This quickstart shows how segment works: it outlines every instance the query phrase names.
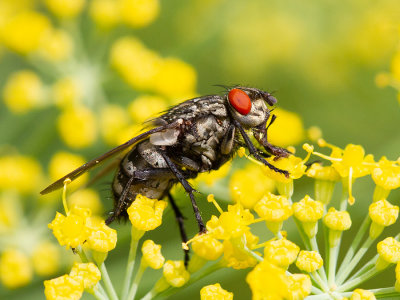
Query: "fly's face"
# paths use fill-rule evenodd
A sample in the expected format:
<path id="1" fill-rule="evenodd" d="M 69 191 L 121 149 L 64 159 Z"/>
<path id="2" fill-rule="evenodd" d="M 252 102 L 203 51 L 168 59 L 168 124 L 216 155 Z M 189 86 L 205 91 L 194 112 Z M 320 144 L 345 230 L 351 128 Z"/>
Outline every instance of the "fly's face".
<path id="1" fill-rule="evenodd" d="M 227 101 L 229 104 L 229 108 L 232 115 L 234 119 L 238 121 L 242 126 L 246 128 L 250 128 L 255 127 L 265 122 L 269 117 L 270 111 L 267 105 L 272 105 L 276 103 L 276 99 L 268 93 L 254 88 L 236 87 L 231 89 L 227 95 Z"/>

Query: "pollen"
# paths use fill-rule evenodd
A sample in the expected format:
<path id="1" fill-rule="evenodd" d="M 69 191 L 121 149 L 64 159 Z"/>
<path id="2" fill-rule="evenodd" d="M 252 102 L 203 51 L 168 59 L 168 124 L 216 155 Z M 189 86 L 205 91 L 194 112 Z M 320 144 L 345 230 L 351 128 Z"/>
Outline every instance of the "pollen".
<path id="1" fill-rule="evenodd" d="M 165 261 L 164 257 L 161 253 L 161 245 L 158 245 L 154 243 L 155 242 L 151 240 L 147 240 L 143 243 L 142 247 L 142 251 L 143 255 L 142 260 L 145 264 L 153 269 L 158 269 L 162 268 Z"/>
<path id="2" fill-rule="evenodd" d="M 246 280 L 250 287 L 252 291 L 253 299 L 285 299 L 288 295 L 289 281 L 285 273 L 285 270 L 275 265 L 268 260 L 264 260 L 264 261 L 255 266 L 253 270 L 248 273 Z"/>
<path id="3" fill-rule="evenodd" d="M 319 269 L 323 266 L 323 260 L 320 254 L 316 251 L 309 251 L 301 250 L 299 254 L 296 262 L 296 266 L 301 270 L 310 273 L 314 272 Z"/>
<path id="4" fill-rule="evenodd" d="M 371 175 L 376 185 L 380 186 L 385 189 L 388 190 L 396 189 L 400 187 L 400 167 L 398 161 L 389 161 L 386 157 L 382 157 L 379 161 L 377 165 L 373 170 Z"/>
<path id="5" fill-rule="evenodd" d="M 287 269 L 290 264 L 294 263 L 300 250 L 299 246 L 292 242 L 284 238 L 283 239 L 272 240 L 266 243 L 264 250 L 264 258 L 268 260 L 278 266 L 282 268 Z"/>
<path id="6" fill-rule="evenodd" d="M 293 274 L 289 276 L 288 277 L 288 295 L 286 299 L 291 300 L 304 299 L 311 293 L 311 289 L 312 285 L 311 280 L 309 276 L 305 274 Z"/>
<path id="7" fill-rule="evenodd" d="M 44 292 L 47 300 L 67 299 L 72 300 L 78 300 L 81 298 L 83 291 L 83 284 L 81 281 L 77 280 L 72 277 L 68 275 L 64 275 L 50 280 L 45 280 L 44 283 L 45 288 Z"/>
<path id="8" fill-rule="evenodd" d="M 221 287 L 219 283 L 216 283 L 216 284 L 205 286 L 200 290 L 200 294 L 201 300 L 233 300 L 233 293 L 227 291 Z"/>
<path id="9" fill-rule="evenodd" d="M 146 231 L 152 230 L 156 228 L 161 225 L 163 212 L 168 203 L 162 200 L 152 199 L 146 197 L 139 194 L 137 195 L 135 200 L 127 210 L 128 215 L 131 222 L 133 226 L 139 230 Z"/>
<path id="10" fill-rule="evenodd" d="M 90 210 L 80 209 L 74 207 L 69 215 L 65 216 L 57 212 L 55 219 L 47 226 L 53 230 L 53 234 L 57 239 L 60 245 L 65 246 L 68 248 L 75 248 L 79 245 L 82 245 L 84 241 L 86 241 L 90 231 L 87 225 L 87 221 L 90 214 Z"/>
<path id="11" fill-rule="evenodd" d="M 77 281 L 83 283 L 83 286 L 85 290 L 89 290 L 93 288 L 101 278 L 101 274 L 100 271 L 96 265 L 92 263 L 75 263 L 73 267 L 70 272 L 69 276 L 73 278 Z"/>
<path id="12" fill-rule="evenodd" d="M 381 258 L 386 261 L 386 262 L 395 264 L 395 263 L 399 262 L 400 258 L 400 242 L 396 240 L 392 237 L 388 237 L 382 241 L 377 244 L 377 251 L 380 257 Z"/>
<path id="13" fill-rule="evenodd" d="M 376 298 L 373 292 L 367 290 L 359 289 L 355 289 L 352 294 L 350 298 L 350 300 L 375 300 Z"/>
<path id="14" fill-rule="evenodd" d="M 197 237 L 199 238 L 194 239 L 192 243 L 192 250 L 199 256 L 207 260 L 216 260 L 222 255 L 224 248 L 222 243 L 213 237 L 209 234 L 204 234 L 199 236 Z"/>
<path id="15" fill-rule="evenodd" d="M 146 26 L 153 22 L 157 17 L 159 13 L 160 7 L 159 0 L 138 0 L 134 1 L 126 0 L 120 0 L 120 11 L 122 20 L 128 25 L 135 28 L 142 27 Z"/>
<path id="16" fill-rule="evenodd" d="M 163 269 L 163 273 L 164 277 L 169 284 L 174 287 L 180 287 L 182 286 L 189 280 L 190 276 L 189 272 L 186 269 L 183 261 L 173 261 L 169 260 L 165 262 Z"/>
<path id="17" fill-rule="evenodd" d="M 293 212 L 296 218 L 300 220 L 302 222 L 315 222 L 322 218 L 323 214 L 323 206 L 322 202 L 313 200 L 312 198 L 307 195 L 305 197 L 298 202 L 294 203 L 293 206 Z"/>
<path id="18" fill-rule="evenodd" d="M 369 208 L 369 214 L 373 222 L 374 222 L 382 226 L 389 226 L 393 224 L 394 224 L 397 219 L 399 212 L 399 207 L 395 205 L 390 204 L 387 200 L 383 199 L 383 200 L 378 201 L 371 204 Z"/>
<path id="19" fill-rule="evenodd" d="M 117 232 L 105 224 L 104 220 L 100 219 L 97 217 L 92 217 L 87 220 L 87 226 L 89 230 L 88 236 L 86 241 L 89 248 L 95 251 L 105 253 L 110 251 L 116 247 L 117 239 Z"/>
<path id="20" fill-rule="evenodd" d="M 337 211 L 335 208 L 331 207 L 328 211 L 328 212 L 323 219 L 325 225 L 329 228 L 333 230 L 341 231 L 348 230 L 351 226 L 352 222 L 349 213 L 346 211 Z"/>

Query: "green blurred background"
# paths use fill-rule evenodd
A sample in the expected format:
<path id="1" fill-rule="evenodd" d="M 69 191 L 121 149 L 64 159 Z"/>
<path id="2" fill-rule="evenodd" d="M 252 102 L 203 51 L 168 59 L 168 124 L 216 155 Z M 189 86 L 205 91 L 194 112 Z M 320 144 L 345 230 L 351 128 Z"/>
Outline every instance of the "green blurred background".
<path id="1" fill-rule="evenodd" d="M 378 160 L 383 154 L 394 161 L 399 156 L 400 140 L 399 126 L 400 112 L 395 89 L 378 87 L 374 80 L 379 73 L 393 71 L 392 59 L 398 49 L 399 36 L 400 4 L 395 0 L 369 1 L 362 0 L 340 1 L 305 1 L 283 0 L 275 1 L 172 0 L 161 2 L 159 16 L 149 25 L 139 28 L 122 25 L 99 33 L 90 51 L 96 51 L 96 46 L 104 42 L 106 53 L 116 37 L 131 35 L 141 40 L 143 44 L 163 57 L 176 57 L 192 66 L 197 74 L 197 93 L 201 95 L 222 92 L 215 84 L 239 84 L 258 87 L 275 93 L 279 107 L 299 114 L 305 127 L 318 126 L 328 142 L 343 147 L 349 143 L 360 144 Z M 111 148 L 99 139 L 82 149 L 71 149 L 60 139 L 56 126 L 58 111 L 50 105 L 21 114 L 14 114 L 1 100 L 0 108 L 0 154 L 8 154 L 9 150 L 36 158 L 46 171 L 51 156 L 57 151 L 64 150 L 83 155 L 87 160 Z M 246 270 L 239 271 L 224 269 L 177 294 L 173 299 L 197 299 L 199 288 L 206 284 L 219 282 L 226 289 L 235 293 L 235 299 L 249 299 L 250 292 L 245 280 Z M 164 256 L 170 259 L 181 259 L 179 236 L 172 213 L 169 209 L 161 227 L 146 236 L 162 244 Z M 110 102 L 125 107 L 134 98 L 144 92 L 139 89 L 133 89 L 110 69 L 108 82 L 103 88 Z M 123 275 L 129 240 L 129 226 L 115 224 L 119 235 L 117 248 L 110 253 L 107 264 L 114 282 Z M 12 72 L 22 69 L 35 69 L 28 55 L 20 55 L 2 45 L 0 60 L 0 86 L 1 90 Z M 356 230 L 362 216 L 367 213 L 367 206 L 372 195 L 373 185 L 371 179 L 359 179 L 355 185 L 356 204 L 351 209 L 354 224 L 352 230 Z M 29 285 L 13 290 L 0 286 L 0 299 L 43 299 L 43 277 L 35 276 Z M 93 23 L 85 11 L 73 20 L 84 38 L 93 33 Z M 295 183 L 295 201 L 307 193 L 312 193 L 312 181 L 305 179 Z M 94 188 L 99 191 L 106 209 L 111 208 L 111 200 L 107 200 L 110 178 L 95 184 Z M 30 8 L 50 17 L 55 26 L 66 25 L 52 15 L 40 1 L 29 4 Z M 190 237 L 196 232 L 190 205 L 184 208 Z M 30 195 L 23 200 L 27 216 L 34 210 L 32 203 L 41 202 Z M 140 295 L 155 283 L 149 271 L 145 277 Z M 207 202 L 199 200 L 206 219 L 214 212 Z M 293 240 L 297 241 L 293 224 L 289 223 L 285 228 Z M 228 193 L 226 180 L 219 183 L 221 193 Z M 380 282 L 394 281 L 393 274 L 389 273 Z M 180 204 L 188 201 L 180 190 Z M 394 193 L 393 199 L 398 199 L 399 193 Z M 398 223 L 392 230 L 398 232 Z M 58 272 L 64 275 L 66 269 Z"/>

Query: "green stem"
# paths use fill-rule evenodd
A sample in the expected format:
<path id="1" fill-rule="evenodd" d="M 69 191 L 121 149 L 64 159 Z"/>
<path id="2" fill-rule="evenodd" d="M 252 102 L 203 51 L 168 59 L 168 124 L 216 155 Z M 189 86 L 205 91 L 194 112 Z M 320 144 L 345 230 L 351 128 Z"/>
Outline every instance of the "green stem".
<path id="1" fill-rule="evenodd" d="M 307 250 L 311 250 L 312 248 L 311 243 L 309 238 L 305 232 L 301 222 L 298 219 L 294 218 L 293 218 L 295 222 L 297 228 L 303 242 L 303 243 Z"/>
<path id="2" fill-rule="evenodd" d="M 311 247 L 312 251 L 315 251 L 319 253 L 319 248 L 316 239 L 315 235 L 314 237 L 310 239 Z M 321 267 L 323 268 L 318 269 L 317 272 L 322 278 L 322 279 L 324 282 L 328 282 L 325 270 L 325 268 Z"/>
<path id="3" fill-rule="evenodd" d="M 364 220 L 353 241 L 350 247 L 347 252 L 345 257 L 342 262 L 338 272 L 338 278 L 341 278 L 344 271 L 347 267 L 350 262 L 353 258 L 353 256 L 360 243 L 362 238 L 369 227 L 370 226 L 371 220 L 369 216 L 367 216 Z"/>
<path id="4" fill-rule="evenodd" d="M 318 295 L 314 295 L 308 296 L 304 299 L 307 300 L 332 300 L 331 296 L 327 294 L 320 294 Z"/>
<path id="5" fill-rule="evenodd" d="M 138 244 L 138 240 L 137 240 L 132 237 L 131 240 L 129 253 L 127 265 L 125 275 L 122 292 L 122 298 L 120 298 L 126 300 L 128 295 L 130 284 L 132 279 L 132 275 L 134 268 L 137 249 Z"/>
<path id="6" fill-rule="evenodd" d="M 189 280 L 182 288 L 185 288 L 198 281 L 208 275 L 224 267 L 224 265 L 222 261 L 218 261 L 210 266 L 202 272 L 200 274 L 196 273 L 192 276 Z M 145 296 L 142 300 L 148 300 L 153 298 L 145 298 L 146 296 L 152 292 L 152 297 L 157 297 L 166 298 L 177 292 L 179 288 L 171 287 L 166 290 L 157 294 L 157 293 L 151 291 L 147 294 Z"/>
<path id="7" fill-rule="evenodd" d="M 99 288 L 95 288 L 93 291 L 92 295 L 97 299 L 100 300 L 109 300 L 108 296 L 104 293 Z"/>
<path id="8" fill-rule="evenodd" d="M 100 267 L 101 275 L 103 281 L 106 289 L 107 293 L 112 300 L 117 300 L 119 299 L 116 293 L 110 278 L 105 265 L 103 262 Z"/>
<path id="9" fill-rule="evenodd" d="M 132 300 L 134 299 L 140 282 L 142 278 L 143 274 L 146 269 L 146 268 L 145 264 L 141 263 L 138 270 L 136 274 L 132 285 L 127 298 L 128 300 Z"/>
<path id="10" fill-rule="evenodd" d="M 368 237 L 351 261 L 352 262 L 347 263 L 343 269 L 343 272 L 339 275 L 338 276 L 336 281 L 337 285 L 338 285 L 342 284 L 345 279 L 346 279 L 356 266 L 374 241 L 375 240 Z"/>
<path id="11" fill-rule="evenodd" d="M 352 280 L 348 281 L 343 285 L 339 287 L 336 291 L 339 292 L 344 292 L 350 290 L 351 290 L 372 277 L 383 271 L 385 269 L 379 270 L 376 269 L 376 268 L 372 268 L 374 269 L 371 269 L 360 276 Z"/>
<path id="12" fill-rule="evenodd" d="M 328 282 L 329 286 L 333 286 L 335 283 L 335 275 L 336 271 L 337 259 L 340 245 L 340 241 L 337 245 L 331 248 L 329 248 L 329 265 L 328 278 Z"/>
<path id="13" fill-rule="evenodd" d="M 315 281 L 322 290 L 324 292 L 329 292 L 329 288 L 326 281 L 323 280 L 317 272 L 312 272 L 311 274 Z"/>

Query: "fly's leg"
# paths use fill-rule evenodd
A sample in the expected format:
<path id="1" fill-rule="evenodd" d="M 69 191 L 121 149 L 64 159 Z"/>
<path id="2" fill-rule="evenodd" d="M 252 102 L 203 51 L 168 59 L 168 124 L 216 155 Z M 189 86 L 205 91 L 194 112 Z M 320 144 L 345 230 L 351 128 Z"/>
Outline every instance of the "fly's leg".
<path id="1" fill-rule="evenodd" d="M 278 158 L 281 157 L 286 157 L 291 153 L 287 150 L 283 148 L 276 146 L 275 146 L 268 142 L 267 137 L 267 130 L 276 119 L 276 115 L 272 115 L 270 123 L 266 126 L 267 119 L 264 123 L 258 127 L 253 129 L 254 136 L 257 140 L 264 148 L 264 149 Z"/>
<path id="2" fill-rule="evenodd" d="M 199 232 L 200 234 L 205 233 L 207 231 L 203 221 L 194 196 L 195 189 L 191 186 L 177 167 L 173 162 L 164 152 L 165 151 L 160 150 L 160 152 L 171 171 L 182 185 L 187 193 L 188 193 L 191 200 L 192 205 L 199 228 Z"/>
<path id="3" fill-rule="evenodd" d="M 244 129 L 240 124 L 240 123 L 235 120 L 234 119 L 234 124 L 239 130 L 248 148 L 251 155 L 252 155 L 258 160 L 275 172 L 284 174 L 287 178 L 289 176 L 289 172 L 285 170 L 280 169 L 274 166 L 267 161 L 261 156 L 260 156 L 256 147 L 255 147 L 246 133 Z"/>
<path id="4" fill-rule="evenodd" d="M 169 193 L 168 192 L 168 196 L 169 202 L 170 202 L 174 212 L 179 229 L 181 237 L 182 242 L 185 243 L 187 242 L 187 235 L 184 226 L 184 219 L 185 219 L 179 208 L 175 202 L 171 194 Z M 189 260 L 189 251 L 188 249 L 184 249 L 184 263 L 186 267 L 187 267 Z"/>
<path id="5" fill-rule="evenodd" d="M 125 201 L 133 181 L 135 177 L 133 176 L 131 177 L 130 177 L 121 194 L 118 200 L 117 204 L 112 213 L 110 217 L 109 216 L 105 222 L 108 225 L 118 218 L 121 213 L 126 202 Z"/>

